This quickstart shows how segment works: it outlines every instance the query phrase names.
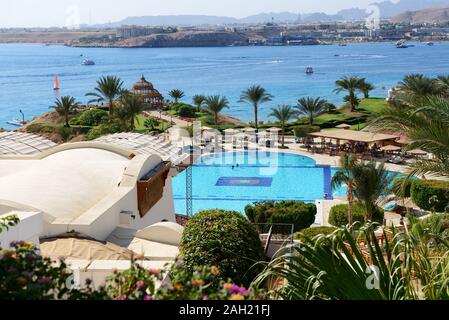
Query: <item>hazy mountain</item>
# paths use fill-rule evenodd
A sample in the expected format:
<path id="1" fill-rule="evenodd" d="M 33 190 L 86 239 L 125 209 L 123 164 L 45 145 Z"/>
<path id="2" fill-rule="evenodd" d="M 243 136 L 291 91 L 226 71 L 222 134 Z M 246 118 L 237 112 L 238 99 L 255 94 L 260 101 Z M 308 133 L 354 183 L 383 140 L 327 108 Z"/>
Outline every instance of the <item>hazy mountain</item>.
<path id="1" fill-rule="evenodd" d="M 445 8 L 441 9 L 428 9 L 416 11 L 409 11 L 396 16 L 392 18 L 392 21 L 398 23 L 409 23 L 413 24 L 438 22 L 441 23 L 449 22 L 449 8 Z"/>
<path id="2" fill-rule="evenodd" d="M 297 14 L 289 12 L 281 12 L 279 13 L 263 13 L 246 17 L 246 18 L 239 19 L 240 24 L 241 23 L 261 23 L 270 22 L 273 20 L 276 22 L 297 22 L 299 18 L 299 14 Z"/>
<path id="3" fill-rule="evenodd" d="M 399 2 L 395 3 L 388 1 L 378 2 L 373 4 L 378 6 L 380 10 L 381 17 L 389 18 L 400 14 L 409 11 L 416 11 L 424 9 L 440 8 L 449 7 L 449 0 L 400 0 Z"/>

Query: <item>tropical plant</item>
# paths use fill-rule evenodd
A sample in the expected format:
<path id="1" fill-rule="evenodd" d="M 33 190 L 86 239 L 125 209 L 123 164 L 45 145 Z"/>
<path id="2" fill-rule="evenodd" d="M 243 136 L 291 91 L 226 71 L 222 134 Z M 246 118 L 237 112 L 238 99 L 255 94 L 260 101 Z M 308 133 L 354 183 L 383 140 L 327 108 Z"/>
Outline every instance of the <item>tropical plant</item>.
<path id="1" fill-rule="evenodd" d="M 261 224 L 276 224 L 274 223 L 290 224 L 294 224 L 294 231 L 297 232 L 303 229 L 310 227 L 315 221 L 317 209 L 315 204 L 308 204 L 297 201 L 282 201 L 278 202 L 272 201 L 268 201 L 264 202 L 258 202 L 245 207 L 245 214 L 252 223 Z"/>
<path id="2" fill-rule="evenodd" d="M 242 92 L 239 102 L 244 103 L 248 103 L 252 104 L 254 113 L 255 124 L 256 132 L 259 127 L 258 116 L 259 106 L 264 103 L 272 101 L 273 96 L 267 92 L 264 88 L 258 85 L 254 85 L 246 90 Z"/>
<path id="3" fill-rule="evenodd" d="M 301 241 L 306 241 L 306 239 L 311 239 L 315 238 L 320 235 L 328 235 L 333 233 L 338 229 L 334 227 L 327 227 L 323 226 L 321 227 L 312 227 L 304 229 L 299 232 L 298 231 L 295 235 L 295 239 Z"/>
<path id="4" fill-rule="evenodd" d="M 72 125 L 81 126 L 86 126 L 91 127 L 100 125 L 102 123 L 106 122 L 108 118 L 108 113 L 105 111 L 101 109 L 96 108 L 92 108 L 83 112 L 77 117 L 70 120 L 70 124 Z"/>
<path id="5" fill-rule="evenodd" d="M 339 204 L 332 207 L 329 213 L 328 221 L 330 225 L 337 227 L 343 227 L 348 225 L 348 212 L 349 204 Z M 358 201 L 355 201 L 352 206 L 352 210 L 353 222 L 365 223 L 367 215 L 366 212 L 365 205 Z M 384 218 L 384 210 L 376 205 L 372 212 L 372 216 L 371 221 L 373 222 L 382 223 Z"/>
<path id="6" fill-rule="evenodd" d="M 147 118 L 146 120 L 145 118 L 144 124 L 145 128 L 146 128 L 152 131 L 155 130 L 155 127 L 159 126 L 161 122 L 158 119 L 154 118 Z"/>
<path id="7" fill-rule="evenodd" d="M 441 75 L 437 77 L 437 82 L 436 84 L 438 85 L 439 89 L 438 91 L 446 96 L 449 96 L 449 76 L 447 75 Z"/>
<path id="8" fill-rule="evenodd" d="M 195 117 L 196 113 L 196 108 L 193 107 L 188 105 L 184 105 L 180 107 L 177 112 L 178 116 L 184 118 L 191 118 Z"/>
<path id="9" fill-rule="evenodd" d="M 0 219 L 0 235 L 3 231 L 7 231 L 12 227 L 16 226 L 20 221 L 20 219 L 15 215 L 8 215 L 10 216 L 2 217 Z"/>
<path id="10" fill-rule="evenodd" d="M 56 98 L 55 105 L 51 107 L 49 107 L 55 110 L 58 114 L 64 117 L 65 121 L 65 126 L 70 128 L 69 119 L 70 114 L 74 112 L 79 106 L 79 104 L 74 97 L 68 96 L 64 96 L 60 98 Z"/>
<path id="11" fill-rule="evenodd" d="M 216 266 L 221 277 L 225 281 L 232 279 L 238 284 L 248 285 L 261 269 L 252 266 L 264 259 L 264 254 L 259 237 L 254 227 L 238 212 L 218 210 L 202 211 L 192 217 L 185 228 L 181 243 L 180 257 L 184 260 L 183 264 L 188 268 L 207 266 Z"/>
<path id="12" fill-rule="evenodd" d="M 94 90 L 96 91 L 89 93 L 85 95 L 95 97 L 87 103 L 97 102 L 95 103 L 107 102 L 109 107 L 109 114 L 111 120 L 114 113 L 114 101 L 120 98 L 126 92 L 123 87 L 123 81 L 119 78 L 115 76 L 102 76 L 97 82 L 97 86 Z"/>
<path id="13" fill-rule="evenodd" d="M 300 244 L 287 248 L 285 253 L 268 264 L 265 270 L 254 282 L 254 286 L 264 286 L 268 284 L 285 283 L 283 286 L 272 286 L 271 298 L 280 298 L 284 300 L 414 300 L 422 299 L 435 300 L 444 300 L 449 298 L 449 257 L 448 243 L 436 232 L 438 228 L 423 228 L 420 222 L 411 218 L 411 232 L 394 230 L 392 240 L 380 242 L 375 234 L 378 224 L 368 224 L 355 233 L 349 226 L 330 235 L 319 235 L 313 239 L 307 239 Z M 366 247 L 361 247 L 358 239 L 362 239 Z M 388 238 L 384 232 L 384 239 Z"/>
<path id="14" fill-rule="evenodd" d="M 218 116 L 221 111 L 226 108 L 229 108 L 229 102 L 226 97 L 222 97 L 218 95 L 213 95 L 215 96 L 210 96 L 206 98 L 206 110 L 214 115 L 214 121 L 215 125 L 218 125 Z"/>
<path id="15" fill-rule="evenodd" d="M 185 97 L 185 93 L 182 90 L 176 89 L 169 91 L 169 96 L 174 99 L 174 102 L 176 103 L 180 102 L 178 101 L 184 97 Z"/>
<path id="16" fill-rule="evenodd" d="M 364 98 L 367 99 L 370 97 L 370 92 L 374 90 L 376 88 L 372 84 L 366 81 L 366 79 L 362 79 L 361 83 L 360 84 L 360 91 L 364 94 Z"/>
<path id="17" fill-rule="evenodd" d="M 354 155 L 350 154 L 343 154 L 340 159 L 340 168 L 332 178 L 331 183 L 333 189 L 337 189 L 345 185 L 347 189 L 348 209 L 348 221 L 349 225 L 353 225 L 353 212 L 354 192 L 356 185 L 356 176 L 358 173 L 358 166 L 357 159 Z"/>
<path id="18" fill-rule="evenodd" d="M 296 111 L 290 106 L 286 105 L 281 105 L 283 106 L 279 106 L 276 108 L 272 108 L 271 110 L 272 112 L 267 116 L 276 118 L 279 123 L 280 123 L 282 131 L 282 148 L 285 148 L 285 131 L 286 125 L 290 119 L 291 119 L 296 115 Z"/>
<path id="19" fill-rule="evenodd" d="M 305 97 L 307 98 L 302 98 L 298 100 L 298 103 L 296 107 L 299 115 L 305 116 L 308 118 L 310 127 L 311 126 L 313 126 L 314 121 L 315 117 L 322 113 L 326 111 L 327 105 L 327 101 L 319 97 L 317 98 Z"/>
<path id="20" fill-rule="evenodd" d="M 407 94 L 411 95 L 413 97 L 421 97 L 431 95 L 438 94 L 440 90 L 439 89 L 434 79 L 427 77 L 422 74 L 411 74 L 406 76 L 399 84 L 398 88 Z"/>
<path id="21" fill-rule="evenodd" d="M 362 83 L 363 85 L 364 80 L 358 77 L 348 77 L 346 76 L 336 81 L 336 88 L 334 91 L 337 93 L 346 92 L 349 94 L 345 97 L 345 101 L 349 103 L 351 110 L 351 112 L 355 112 L 359 102 L 356 92 L 361 89 Z"/>
<path id="22" fill-rule="evenodd" d="M 376 127 L 380 130 L 390 130 L 394 132 L 404 134 L 411 139 L 411 143 L 407 146 L 408 150 L 417 149 L 421 149 L 434 155 L 434 159 L 422 159 L 414 161 L 409 164 L 410 170 L 410 175 L 427 175 L 444 176 L 449 177 L 449 99 L 439 96 L 428 96 L 423 98 L 406 101 L 402 107 L 389 107 L 382 110 L 377 118 L 372 121 L 371 126 Z"/>
<path id="23" fill-rule="evenodd" d="M 202 95 L 194 95 L 192 99 L 193 104 L 197 107 L 197 112 L 200 112 L 204 105 L 206 101 L 206 96 Z"/>
<path id="24" fill-rule="evenodd" d="M 410 190 L 410 194 L 412 199 L 414 203 L 422 209 L 435 212 L 443 212 L 449 208 L 449 182 L 445 181 L 437 180 L 421 180 L 415 179 L 411 184 Z"/>
<path id="25" fill-rule="evenodd" d="M 135 129 L 135 123 L 138 122 L 138 115 L 142 113 L 143 109 L 143 101 L 140 96 L 133 94 L 129 93 L 124 95 L 121 100 L 121 104 L 118 109 L 117 113 L 116 118 L 124 124 L 125 129 L 132 131 Z"/>

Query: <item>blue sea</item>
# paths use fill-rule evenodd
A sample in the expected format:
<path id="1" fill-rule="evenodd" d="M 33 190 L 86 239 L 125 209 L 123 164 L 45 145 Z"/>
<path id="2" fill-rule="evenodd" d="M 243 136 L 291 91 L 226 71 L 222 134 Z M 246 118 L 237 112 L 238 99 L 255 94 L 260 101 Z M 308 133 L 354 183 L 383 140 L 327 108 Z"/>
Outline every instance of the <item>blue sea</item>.
<path id="1" fill-rule="evenodd" d="M 432 76 L 449 72 L 449 43 L 437 43 L 432 47 L 417 42 L 415 47 L 406 49 L 396 49 L 392 43 L 374 43 L 370 44 L 351 44 L 346 47 L 336 46 L 247 47 L 194 48 L 103 49 L 99 48 L 75 48 L 60 46 L 28 45 L 0 45 L 0 127 L 11 129 L 5 122 L 14 118 L 20 118 L 19 109 L 24 110 L 27 120 L 47 111 L 58 95 L 73 95 L 82 103 L 88 102 L 85 93 L 92 91 L 98 78 L 103 75 L 117 75 L 123 79 L 128 88 L 144 74 L 164 95 L 176 87 L 186 92 L 185 102 L 189 102 L 194 94 L 219 94 L 227 96 L 231 103 L 226 113 L 246 121 L 253 120 L 252 107 L 238 102 L 241 91 L 254 84 L 261 84 L 276 98 L 261 107 L 261 119 L 266 121 L 271 108 L 279 104 L 295 104 L 298 98 L 305 96 L 321 96 L 335 103 L 342 103 L 342 97 L 334 93 L 335 80 L 345 75 L 355 75 L 365 77 L 377 87 L 372 96 L 385 97 L 388 90 L 409 73 L 422 73 Z M 61 90 L 57 94 L 52 90 L 55 75 L 59 76 Z M 96 66 L 81 66 L 82 61 L 86 58 L 96 61 Z M 311 66 L 316 70 L 314 75 L 306 76 L 305 68 Z"/>

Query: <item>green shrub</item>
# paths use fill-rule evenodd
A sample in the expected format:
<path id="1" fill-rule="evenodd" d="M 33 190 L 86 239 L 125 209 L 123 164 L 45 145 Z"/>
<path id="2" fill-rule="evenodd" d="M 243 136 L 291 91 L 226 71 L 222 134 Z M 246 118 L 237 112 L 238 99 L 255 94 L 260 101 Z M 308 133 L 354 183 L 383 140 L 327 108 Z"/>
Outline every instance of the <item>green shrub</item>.
<path id="1" fill-rule="evenodd" d="M 48 125 L 46 125 L 41 123 L 37 123 L 35 124 L 31 124 L 26 127 L 26 131 L 29 133 L 37 133 L 35 134 L 44 133 L 54 133 L 55 131 L 55 127 Z"/>
<path id="2" fill-rule="evenodd" d="M 396 196 L 401 197 L 407 198 L 411 197 L 411 188 L 413 180 L 411 179 L 403 178 L 399 178 L 394 181 L 392 188 Z"/>
<path id="3" fill-rule="evenodd" d="M 105 135 L 121 132 L 122 128 L 120 124 L 116 122 L 111 122 L 113 123 L 105 123 L 101 124 L 98 126 L 91 129 L 88 133 L 86 137 L 89 140 L 93 140 Z"/>
<path id="4" fill-rule="evenodd" d="M 59 134 L 64 142 L 67 142 L 72 134 L 72 129 L 68 127 L 63 127 L 59 128 Z"/>
<path id="5" fill-rule="evenodd" d="M 314 223 L 317 211 L 315 204 L 308 204 L 296 201 L 282 201 L 280 202 L 269 201 L 265 202 L 259 202 L 252 205 L 248 205 L 245 209 L 245 213 L 250 221 L 257 224 L 273 224 L 278 223 L 293 224 L 296 232 L 309 227 Z"/>
<path id="6" fill-rule="evenodd" d="M 200 212 L 191 218 L 185 229 L 181 243 L 180 257 L 184 260 L 185 267 L 190 268 L 208 266 L 214 266 L 218 268 L 220 275 L 223 280 L 233 279 L 237 284 L 241 284 L 248 286 L 261 269 L 254 265 L 264 259 L 264 254 L 260 239 L 253 226 L 239 213 L 234 211 L 214 210 Z"/>
<path id="7" fill-rule="evenodd" d="M 307 137 L 310 133 L 318 132 L 321 130 L 319 126 L 302 125 L 294 128 L 294 133 L 296 137 L 303 138 Z"/>
<path id="8" fill-rule="evenodd" d="M 189 106 L 184 106 L 180 107 L 177 113 L 178 113 L 178 116 L 185 118 L 193 118 L 196 114 L 196 108 Z"/>
<path id="9" fill-rule="evenodd" d="M 349 223 L 348 218 L 348 204 L 341 204 L 335 206 L 331 208 L 329 216 L 329 223 L 334 226 L 339 227 L 345 226 Z M 356 202 L 353 205 L 353 222 L 365 222 L 365 210 L 362 204 Z M 382 223 L 384 216 L 384 210 L 378 206 L 373 215 L 374 222 Z"/>
<path id="10" fill-rule="evenodd" d="M 331 234 L 338 229 L 334 227 L 327 227 L 323 226 L 321 227 L 314 227 L 305 229 L 295 234 L 295 239 L 298 240 L 303 241 L 307 238 L 312 239 L 319 235 L 327 235 Z"/>
<path id="11" fill-rule="evenodd" d="M 414 180 L 411 187 L 411 196 L 414 203 L 424 210 L 431 211 L 435 210 L 435 212 L 444 212 L 449 203 L 449 182 L 444 181 L 432 180 Z"/>
<path id="12" fill-rule="evenodd" d="M 70 122 L 71 125 L 80 126 L 89 126 L 91 127 L 100 125 L 102 123 L 106 122 L 108 119 L 108 112 L 101 109 L 95 108 L 94 109 L 90 109 L 81 113 L 80 115 L 75 118 L 73 118 Z"/>

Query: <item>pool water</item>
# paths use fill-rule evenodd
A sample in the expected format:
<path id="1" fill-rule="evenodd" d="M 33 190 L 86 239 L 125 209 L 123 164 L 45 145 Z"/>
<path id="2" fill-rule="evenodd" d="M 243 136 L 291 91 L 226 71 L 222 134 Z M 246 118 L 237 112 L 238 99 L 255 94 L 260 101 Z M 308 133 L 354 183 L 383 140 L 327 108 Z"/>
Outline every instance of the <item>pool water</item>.
<path id="1" fill-rule="evenodd" d="M 271 152 L 231 152 L 204 156 L 198 160 L 192 168 L 193 176 L 193 213 L 214 208 L 244 212 L 245 205 L 260 201 L 277 200 L 275 201 L 290 200 L 313 202 L 326 197 L 330 199 L 334 196 L 340 196 L 345 194 L 344 188 L 332 192 L 330 182 L 337 169 L 327 166 L 317 165 L 313 159 L 307 157 L 291 154 Z M 186 214 L 186 172 L 183 172 L 173 180 L 174 197 L 176 212 L 180 214 Z"/>

